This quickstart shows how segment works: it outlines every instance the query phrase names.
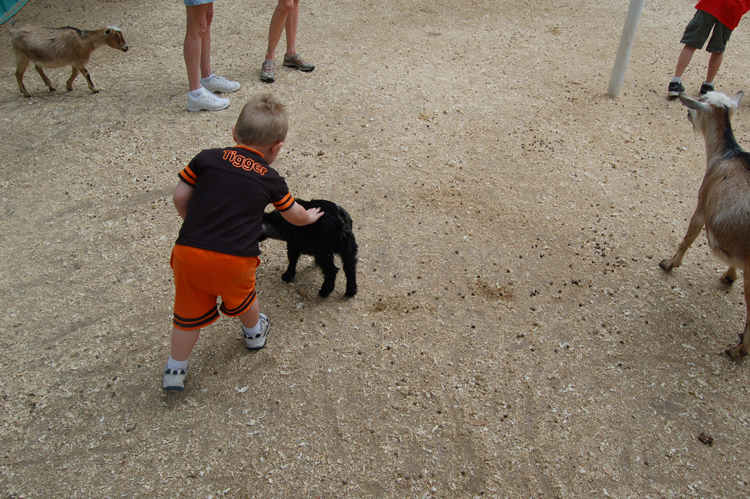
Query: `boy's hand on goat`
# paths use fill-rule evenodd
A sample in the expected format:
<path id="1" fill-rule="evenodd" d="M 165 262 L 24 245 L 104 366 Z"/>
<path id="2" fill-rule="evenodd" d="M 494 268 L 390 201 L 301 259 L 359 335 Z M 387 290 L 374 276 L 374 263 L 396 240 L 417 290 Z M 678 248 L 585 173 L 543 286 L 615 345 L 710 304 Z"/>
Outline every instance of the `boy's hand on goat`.
<path id="1" fill-rule="evenodd" d="M 295 202 L 289 210 L 281 212 L 283 218 L 293 225 L 300 226 L 308 225 L 316 222 L 324 213 L 317 207 L 310 208 L 306 210 L 303 206 Z"/>
<path id="2" fill-rule="evenodd" d="M 308 223 L 313 223 L 320 219 L 324 214 L 326 212 L 320 211 L 322 210 L 318 207 L 314 207 L 316 208 L 309 208 L 307 211 L 308 216 L 310 217 L 310 222 Z"/>

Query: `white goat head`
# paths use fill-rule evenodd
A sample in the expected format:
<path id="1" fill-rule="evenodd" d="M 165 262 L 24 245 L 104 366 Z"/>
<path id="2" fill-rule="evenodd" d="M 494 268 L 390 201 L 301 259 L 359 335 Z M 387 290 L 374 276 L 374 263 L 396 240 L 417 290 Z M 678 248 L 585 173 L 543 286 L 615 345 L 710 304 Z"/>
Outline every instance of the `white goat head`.
<path id="1" fill-rule="evenodd" d="M 704 136 L 716 119 L 729 120 L 738 108 L 740 102 L 744 95 L 744 91 L 740 91 L 731 98 L 720 92 L 711 91 L 701 96 L 698 101 L 682 93 L 679 97 L 682 102 L 688 108 L 688 120 L 692 123 L 695 130 L 700 132 Z"/>

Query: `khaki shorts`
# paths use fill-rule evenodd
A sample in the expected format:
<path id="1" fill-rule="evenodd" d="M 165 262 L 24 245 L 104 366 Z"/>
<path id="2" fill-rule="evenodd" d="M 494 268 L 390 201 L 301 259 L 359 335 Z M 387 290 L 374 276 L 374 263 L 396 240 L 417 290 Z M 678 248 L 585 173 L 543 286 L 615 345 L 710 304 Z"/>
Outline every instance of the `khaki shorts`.
<path id="1" fill-rule="evenodd" d="M 256 299 L 255 280 L 255 272 L 260 263 L 259 257 L 241 257 L 175 244 L 170 260 L 170 265 L 173 269 L 175 289 L 174 316 L 173 324 L 177 329 L 186 330 L 199 329 L 212 323 L 219 318 L 219 311 L 228 316 L 237 316 L 247 311 Z M 217 308 L 217 299 L 220 295 L 222 305 Z"/>
<path id="2" fill-rule="evenodd" d="M 696 10 L 694 17 L 688 24 L 681 40 L 681 43 L 697 49 L 701 49 L 711 33 L 713 28 L 713 33 L 709 42 L 706 48 L 706 52 L 717 53 L 722 53 L 724 52 L 732 32 L 712 15 L 700 10 Z"/>

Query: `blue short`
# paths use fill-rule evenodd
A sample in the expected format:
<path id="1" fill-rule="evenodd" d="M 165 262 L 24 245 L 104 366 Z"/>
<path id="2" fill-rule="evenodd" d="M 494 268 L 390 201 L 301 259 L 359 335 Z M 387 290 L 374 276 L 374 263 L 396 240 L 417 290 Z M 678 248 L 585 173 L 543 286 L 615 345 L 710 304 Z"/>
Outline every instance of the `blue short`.
<path id="1" fill-rule="evenodd" d="M 187 6 L 195 6 L 207 3 L 211 3 L 215 0 L 184 0 L 184 4 Z"/>

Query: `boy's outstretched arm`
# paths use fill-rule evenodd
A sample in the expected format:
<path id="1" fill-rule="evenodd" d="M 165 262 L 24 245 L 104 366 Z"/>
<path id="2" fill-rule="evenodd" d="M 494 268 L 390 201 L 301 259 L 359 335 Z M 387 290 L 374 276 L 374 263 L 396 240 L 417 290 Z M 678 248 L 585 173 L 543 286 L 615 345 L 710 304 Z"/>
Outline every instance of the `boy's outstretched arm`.
<path id="1" fill-rule="evenodd" d="M 321 212 L 319 207 L 311 208 L 306 210 L 299 204 L 295 202 L 290 209 L 280 212 L 285 219 L 292 224 L 298 226 L 302 226 L 314 223 L 325 213 Z"/>
<path id="2" fill-rule="evenodd" d="M 194 193 L 194 187 L 181 180 L 176 187 L 173 196 L 173 201 L 178 213 L 184 221 L 186 216 L 189 203 Z"/>

